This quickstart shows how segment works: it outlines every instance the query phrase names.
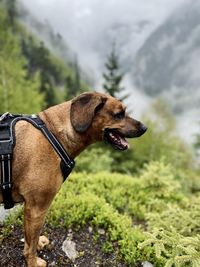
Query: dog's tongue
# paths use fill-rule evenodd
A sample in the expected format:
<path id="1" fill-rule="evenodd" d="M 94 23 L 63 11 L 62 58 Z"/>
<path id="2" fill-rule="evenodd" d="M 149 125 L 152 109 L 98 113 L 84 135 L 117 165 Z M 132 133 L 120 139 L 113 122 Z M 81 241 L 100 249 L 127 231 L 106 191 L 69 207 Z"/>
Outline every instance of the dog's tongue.
<path id="1" fill-rule="evenodd" d="M 127 149 L 128 147 L 129 149 L 129 144 L 126 139 L 120 136 L 119 137 L 122 147 Z"/>
<path id="2" fill-rule="evenodd" d="M 121 150 L 125 150 L 129 148 L 129 144 L 124 137 L 123 137 L 117 133 L 115 132 L 111 132 L 109 133 L 110 139 L 115 146 L 119 149 Z"/>
<path id="3" fill-rule="evenodd" d="M 129 148 L 129 144 L 125 138 L 121 136 L 117 133 L 110 133 L 110 136 L 112 140 L 118 148 L 124 150 Z"/>

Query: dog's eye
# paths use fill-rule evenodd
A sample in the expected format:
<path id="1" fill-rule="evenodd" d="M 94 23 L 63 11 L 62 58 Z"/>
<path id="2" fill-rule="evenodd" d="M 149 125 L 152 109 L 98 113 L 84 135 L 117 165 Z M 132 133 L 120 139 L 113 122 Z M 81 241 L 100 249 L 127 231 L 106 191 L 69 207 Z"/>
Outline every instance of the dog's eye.
<path id="1" fill-rule="evenodd" d="M 114 113 L 114 118 L 117 119 L 123 119 L 125 116 L 125 111 L 120 111 L 122 112 L 119 112 L 115 114 Z"/>

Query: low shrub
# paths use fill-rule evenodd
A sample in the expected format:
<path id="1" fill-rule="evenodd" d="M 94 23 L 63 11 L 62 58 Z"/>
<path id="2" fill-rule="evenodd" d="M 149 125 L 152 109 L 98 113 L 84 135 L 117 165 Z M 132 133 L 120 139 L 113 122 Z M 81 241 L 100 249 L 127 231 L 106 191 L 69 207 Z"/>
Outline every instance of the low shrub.
<path id="1" fill-rule="evenodd" d="M 47 219 L 48 224 L 53 227 L 62 227 L 78 229 L 84 225 L 89 224 L 96 231 L 98 237 L 98 228 L 105 229 L 105 244 L 102 249 L 109 251 L 118 248 L 118 252 L 128 265 L 132 266 L 138 262 L 146 260 L 152 262 L 155 267 L 173 267 L 200 266 L 199 258 L 200 231 L 199 227 L 200 217 L 200 195 L 192 195 L 183 188 L 180 177 L 177 180 L 177 171 L 168 164 L 167 165 L 162 161 L 157 162 L 152 162 L 145 166 L 144 170 L 136 177 L 114 173 L 104 172 L 90 174 L 86 173 L 73 173 L 63 185 L 59 193 L 56 197 L 50 209 Z M 17 221 L 13 216 L 9 223 Z"/>

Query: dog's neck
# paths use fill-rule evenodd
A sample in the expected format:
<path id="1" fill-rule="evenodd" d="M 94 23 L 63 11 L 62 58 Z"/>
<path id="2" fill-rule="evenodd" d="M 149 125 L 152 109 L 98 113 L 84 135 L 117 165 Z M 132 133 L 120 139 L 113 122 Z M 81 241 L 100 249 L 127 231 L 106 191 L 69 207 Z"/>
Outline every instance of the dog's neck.
<path id="1" fill-rule="evenodd" d="M 39 117 L 43 120 L 48 128 L 59 140 L 65 148 L 68 154 L 73 158 L 74 158 L 80 154 L 86 147 L 92 143 L 90 138 L 86 137 L 88 136 L 84 134 L 78 134 L 73 128 L 71 124 L 70 117 L 70 111 L 71 101 L 69 101 L 49 108 L 39 113 Z"/>

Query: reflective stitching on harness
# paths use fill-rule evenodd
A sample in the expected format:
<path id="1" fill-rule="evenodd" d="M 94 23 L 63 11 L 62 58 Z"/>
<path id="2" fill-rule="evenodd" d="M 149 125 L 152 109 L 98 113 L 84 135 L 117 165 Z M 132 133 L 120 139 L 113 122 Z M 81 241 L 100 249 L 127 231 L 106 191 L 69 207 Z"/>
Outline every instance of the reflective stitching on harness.
<path id="1" fill-rule="evenodd" d="M 8 155 L 2 155 L 1 156 L 1 166 L 2 182 L 2 186 L 5 191 L 6 187 L 7 185 L 10 189 L 11 187 L 11 158 L 9 154 Z M 7 174 L 8 174 L 6 178 L 6 171 L 5 173 L 6 167 L 7 165 L 7 170 L 8 170 Z M 7 156 L 7 158 L 6 160 L 6 156 Z"/>
<path id="2" fill-rule="evenodd" d="M 2 140 L 0 141 L 1 143 L 5 143 L 12 140 L 11 137 L 10 139 Z"/>
<path id="3" fill-rule="evenodd" d="M 49 132 L 59 147 L 59 149 L 57 148 L 47 134 L 43 127 L 42 127 L 35 122 L 34 119 L 38 118 L 37 117 L 35 118 L 29 118 L 31 117 L 27 118 L 23 117 L 21 119 L 26 121 L 30 122 L 35 125 L 36 129 L 37 128 L 39 127 L 40 129 L 46 137 L 56 151 L 59 155 L 60 157 L 69 168 L 73 167 L 65 160 L 65 159 L 62 154 L 59 150 L 60 149 L 68 159 L 71 163 L 71 158 L 69 157 L 67 153 L 62 146 L 58 141 L 56 137 L 49 131 Z M 19 120 L 19 118 L 15 118 L 17 119 L 13 119 L 13 121 L 11 123 L 11 127 L 13 127 L 14 123 Z M 13 135 L 11 130 L 11 138 L 13 141 Z"/>
<path id="4" fill-rule="evenodd" d="M 7 112 L 3 114 L 2 114 L 0 118 L 0 122 L 4 120 L 8 115 L 12 115 L 8 112 Z"/>
<path id="5" fill-rule="evenodd" d="M 13 130 L 13 125 L 19 120 L 18 116 L 17 118 L 13 119 L 10 126 L 11 132 L 11 137 L 12 145 L 14 142 L 13 133 L 12 128 Z"/>
<path id="6" fill-rule="evenodd" d="M 68 164 L 69 169 L 71 167 L 65 159 L 57 148 L 52 141 L 48 136 L 44 130 L 42 129 L 43 132 L 51 144 L 57 152 L 61 158 L 65 163 L 67 166 Z M 59 148 L 64 152 L 64 149 L 63 151 L 62 147 Z M 54 140 L 58 143 L 56 139 Z M 55 138 L 54 135 L 53 137 Z"/>
<path id="7" fill-rule="evenodd" d="M 2 173 L 2 179 L 3 183 L 2 184 L 6 183 L 5 182 L 5 166 L 4 159 L 4 155 L 1 155 L 1 159 Z"/>
<path id="8" fill-rule="evenodd" d="M 8 156 L 8 170 L 9 184 L 10 189 L 11 187 L 11 181 L 12 183 L 11 178 L 11 158 L 9 154 Z"/>
<path id="9" fill-rule="evenodd" d="M 58 155 L 61 159 L 60 167 L 63 175 L 64 180 L 66 179 L 72 170 L 75 164 L 74 160 L 70 158 L 70 157 L 62 145 L 59 141 L 54 135 L 54 134 L 50 132 L 43 121 L 39 117 L 35 115 L 31 117 L 22 115 L 15 115 L 8 113 L 4 113 L 0 118 L 0 126 L 3 131 L 3 135 L 5 139 L 0 140 L 0 155 L 1 177 L 1 183 L 4 205 L 6 209 L 12 208 L 14 205 L 12 198 L 12 190 L 11 192 L 12 184 L 12 172 L 11 165 L 12 153 L 15 142 L 14 128 L 16 123 L 20 120 L 24 120 L 30 123 L 35 127 L 41 131 L 50 143 Z M 2 124 L 3 121 L 6 121 L 6 123 Z M 1 130 L 0 133 L 1 135 Z"/>

